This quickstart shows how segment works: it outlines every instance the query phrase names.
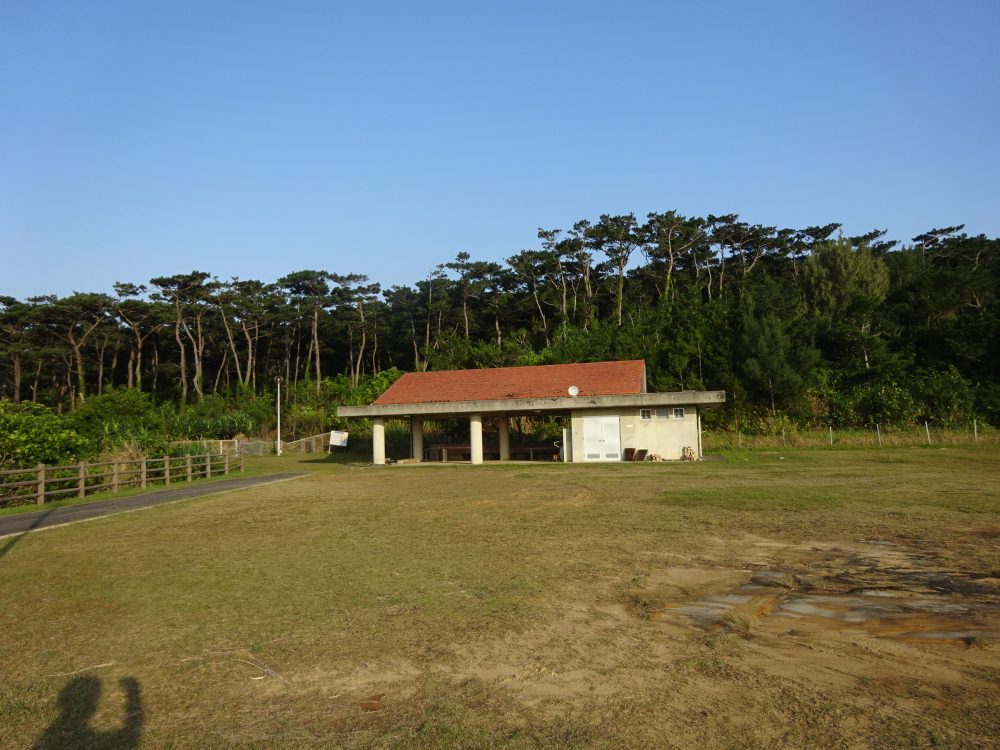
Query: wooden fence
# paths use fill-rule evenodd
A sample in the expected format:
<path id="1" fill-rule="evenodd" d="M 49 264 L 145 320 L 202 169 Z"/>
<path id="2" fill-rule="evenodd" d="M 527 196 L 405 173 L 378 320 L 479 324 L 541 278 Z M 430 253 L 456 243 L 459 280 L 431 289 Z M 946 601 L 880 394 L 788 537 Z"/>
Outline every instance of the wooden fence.
<path id="1" fill-rule="evenodd" d="M 113 461 L 96 463 L 81 462 L 66 466 L 46 466 L 41 464 L 31 469 L 0 470 L 0 507 L 33 503 L 41 505 L 48 500 L 70 497 L 82 498 L 89 494 L 105 491 L 115 492 L 129 488 L 145 488 L 150 485 L 189 482 L 196 478 L 208 478 L 218 475 L 228 475 L 235 465 L 240 472 L 245 469 L 243 457 L 224 454 Z"/>

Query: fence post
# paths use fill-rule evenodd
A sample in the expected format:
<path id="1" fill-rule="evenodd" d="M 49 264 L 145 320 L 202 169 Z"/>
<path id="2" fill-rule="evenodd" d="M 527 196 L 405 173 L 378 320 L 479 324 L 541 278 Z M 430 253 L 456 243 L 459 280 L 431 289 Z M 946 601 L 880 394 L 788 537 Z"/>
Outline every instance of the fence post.
<path id="1" fill-rule="evenodd" d="M 210 479 L 211 475 L 211 470 L 212 454 L 207 454 L 205 461 L 205 477 Z"/>
<path id="2" fill-rule="evenodd" d="M 830 447 L 832 448 L 834 444 L 833 435 L 832 425 L 830 425 L 829 428 L 829 437 Z"/>
<path id="3" fill-rule="evenodd" d="M 117 460 L 112 462 L 112 491 L 116 493 L 119 489 L 119 464 Z"/>
<path id="4" fill-rule="evenodd" d="M 239 469 L 241 473 L 245 471 L 245 457 L 242 451 L 239 453 L 240 465 L 240 469 Z"/>
<path id="5" fill-rule="evenodd" d="M 229 465 L 230 463 L 228 454 L 224 454 L 224 475 L 228 476 L 229 472 Z"/>
<path id="6" fill-rule="evenodd" d="M 930 435 L 928 422 L 929 421 L 925 420 L 925 429 L 927 440 L 927 444 L 931 446 L 931 437 Z"/>
<path id="7" fill-rule="evenodd" d="M 145 489 L 147 485 L 147 461 L 145 457 L 141 459 L 140 468 L 140 487 Z"/>
<path id="8" fill-rule="evenodd" d="M 37 464 L 37 504 L 40 505 L 44 504 L 45 500 L 46 468 L 44 464 Z"/>
<path id="9" fill-rule="evenodd" d="M 882 442 L 880 430 L 880 426 L 877 422 L 876 424 L 877 438 L 878 446 L 882 448 Z"/>
<path id="10" fill-rule="evenodd" d="M 186 481 L 191 483 L 192 479 L 192 458 L 189 453 L 186 457 Z"/>
<path id="11" fill-rule="evenodd" d="M 82 460 L 78 462 L 77 485 L 77 494 L 79 498 L 85 497 L 86 491 L 86 463 Z"/>
<path id="12" fill-rule="evenodd" d="M 737 447 L 740 448 L 742 447 L 742 437 L 741 432 L 739 429 L 737 432 Z"/>
<path id="13" fill-rule="evenodd" d="M 165 485 L 169 485 L 170 481 L 170 457 L 168 456 L 164 458 L 164 477 Z"/>
<path id="14" fill-rule="evenodd" d="M 786 445 L 785 427 L 783 425 L 782 427 L 782 446 L 785 447 Z"/>
<path id="15" fill-rule="evenodd" d="M 978 428 L 977 421 L 975 418 L 973 422 L 974 430 L 974 442 L 978 442 Z"/>

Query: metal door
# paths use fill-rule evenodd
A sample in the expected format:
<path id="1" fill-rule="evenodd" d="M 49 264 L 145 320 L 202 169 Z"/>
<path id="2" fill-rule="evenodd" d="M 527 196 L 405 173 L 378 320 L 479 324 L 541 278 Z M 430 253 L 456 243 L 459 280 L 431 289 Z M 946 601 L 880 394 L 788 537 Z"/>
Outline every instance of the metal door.
<path id="1" fill-rule="evenodd" d="M 603 459 L 602 417 L 583 417 L 583 437 L 584 457 L 586 461 L 599 461 Z"/>
<path id="2" fill-rule="evenodd" d="M 608 461 L 617 461 L 621 459 L 620 421 L 618 416 L 606 416 L 602 418 L 603 456 L 603 460 Z"/>
<path id="3" fill-rule="evenodd" d="M 620 461 L 620 425 L 618 416 L 594 417 L 583 417 L 583 428 L 584 460 L 589 461 Z"/>

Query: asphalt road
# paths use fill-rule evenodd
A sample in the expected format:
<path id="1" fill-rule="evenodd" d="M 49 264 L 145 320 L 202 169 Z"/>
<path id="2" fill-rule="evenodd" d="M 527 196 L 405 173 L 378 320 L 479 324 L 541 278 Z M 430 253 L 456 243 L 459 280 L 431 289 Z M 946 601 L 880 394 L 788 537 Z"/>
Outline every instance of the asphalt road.
<path id="1" fill-rule="evenodd" d="M 239 489 L 244 489 L 297 478 L 306 475 L 299 473 L 280 473 L 269 475 L 229 479 L 199 486 L 179 487 L 175 489 L 167 489 L 129 497 L 54 508 L 32 512 L 0 517 L 0 537 L 27 532 L 44 528 L 177 501 Z"/>

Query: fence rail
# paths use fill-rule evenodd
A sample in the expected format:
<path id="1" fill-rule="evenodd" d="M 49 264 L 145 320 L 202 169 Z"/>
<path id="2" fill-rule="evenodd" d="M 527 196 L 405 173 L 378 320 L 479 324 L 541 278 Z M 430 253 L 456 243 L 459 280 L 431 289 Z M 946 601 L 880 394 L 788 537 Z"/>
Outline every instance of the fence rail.
<path id="1" fill-rule="evenodd" d="M 62 466 L 48 466 L 40 464 L 33 468 L 0 471 L 0 508 L 33 503 L 41 505 L 50 500 L 73 496 L 82 498 L 89 494 L 104 491 L 116 492 L 128 488 L 144 488 L 151 485 L 189 482 L 196 478 L 209 478 L 216 475 L 228 475 L 234 468 L 233 463 L 242 472 L 245 468 L 243 455 L 234 457 L 228 454 L 210 454 L 206 455 L 84 463 Z"/>

